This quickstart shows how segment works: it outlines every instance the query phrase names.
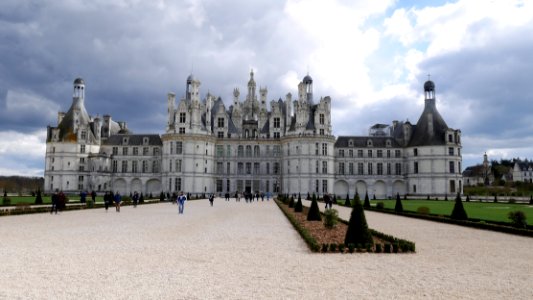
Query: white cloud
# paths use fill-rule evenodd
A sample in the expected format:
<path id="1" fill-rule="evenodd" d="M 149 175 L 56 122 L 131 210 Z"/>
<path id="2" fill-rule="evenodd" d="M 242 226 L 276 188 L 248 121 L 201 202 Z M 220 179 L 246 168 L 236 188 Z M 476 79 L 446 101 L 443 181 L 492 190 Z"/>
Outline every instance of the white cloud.
<path id="1" fill-rule="evenodd" d="M 26 134 L 14 131 L 0 131 L 0 139 L 3 143 L 0 143 L 0 175 L 42 176 L 44 174 L 44 159 L 46 147 L 45 141 L 46 139 L 46 132 L 45 128 L 40 130 Z"/>
<path id="2" fill-rule="evenodd" d="M 44 97 L 25 90 L 8 90 L 6 97 L 6 105 L 5 112 L 8 117 L 27 118 L 38 116 L 44 119 L 52 119 L 56 116 L 60 107 L 54 102 Z"/>

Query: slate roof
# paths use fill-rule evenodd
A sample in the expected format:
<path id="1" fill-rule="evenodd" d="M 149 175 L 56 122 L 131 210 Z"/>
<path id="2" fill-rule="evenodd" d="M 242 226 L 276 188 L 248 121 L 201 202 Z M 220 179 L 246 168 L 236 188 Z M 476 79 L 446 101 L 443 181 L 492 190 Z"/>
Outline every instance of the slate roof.
<path id="1" fill-rule="evenodd" d="M 114 135 L 108 138 L 103 144 L 106 145 L 123 145 L 122 141 L 124 137 L 128 137 L 128 146 L 144 146 L 143 141 L 144 137 L 149 137 L 148 144 L 150 146 L 162 146 L 162 141 L 160 136 L 156 134 L 126 134 L 124 135 Z"/>
<path id="2" fill-rule="evenodd" d="M 353 148 L 383 148 L 387 147 L 387 140 L 391 141 L 390 142 L 390 147 L 401 147 L 396 141 L 393 137 L 371 136 L 339 136 L 336 141 L 334 147 L 337 148 L 346 148 L 350 147 L 349 144 L 350 139 L 353 143 Z M 372 146 L 367 146 L 368 139 L 372 141 Z"/>
<path id="3" fill-rule="evenodd" d="M 426 99 L 424 110 L 412 132 L 412 136 L 408 146 L 422 146 L 445 145 L 446 141 L 445 136 L 448 127 L 444 120 L 437 110 L 434 99 Z"/>

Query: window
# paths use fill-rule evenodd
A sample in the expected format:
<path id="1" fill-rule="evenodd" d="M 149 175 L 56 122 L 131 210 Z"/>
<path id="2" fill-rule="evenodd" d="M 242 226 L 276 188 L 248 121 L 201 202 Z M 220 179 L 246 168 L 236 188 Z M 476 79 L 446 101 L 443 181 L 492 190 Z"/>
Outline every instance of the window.
<path id="1" fill-rule="evenodd" d="M 323 143 L 322 146 L 322 155 L 327 156 L 328 154 L 328 145 L 325 143 Z"/>
<path id="2" fill-rule="evenodd" d="M 83 184 L 84 180 L 84 176 L 79 176 L 78 179 L 78 188 L 79 190 L 83 190 L 84 189 Z"/>
<path id="3" fill-rule="evenodd" d="M 400 158 L 401 156 L 401 151 L 399 150 L 395 150 L 395 156 L 396 158 Z"/>
<path id="4" fill-rule="evenodd" d="M 401 163 L 396 163 L 395 166 L 395 175 L 401 175 L 402 173 Z"/>
<path id="5" fill-rule="evenodd" d="M 418 149 L 416 148 L 413 149 L 413 154 L 414 156 L 418 156 Z"/>
<path id="6" fill-rule="evenodd" d="M 377 163 L 377 175 L 383 175 L 383 163 Z"/>
<path id="7" fill-rule="evenodd" d="M 353 157 L 353 150 L 350 149 L 349 152 L 349 157 Z"/>
<path id="8" fill-rule="evenodd" d="M 363 156 L 363 150 L 357 150 L 357 157 L 362 158 Z"/>
<path id="9" fill-rule="evenodd" d="M 267 162 L 266 165 L 266 174 L 270 174 L 270 163 Z"/>
<path id="10" fill-rule="evenodd" d="M 367 166 L 368 175 L 373 175 L 373 167 L 372 163 L 368 163 Z"/>
<path id="11" fill-rule="evenodd" d="M 154 157 L 155 155 L 159 155 L 159 148 L 153 148 L 153 153 Z"/>
<path id="12" fill-rule="evenodd" d="M 85 158 L 81 157 L 83 158 L 80 158 L 80 162 L 81 164 L 85 163 Z"/>
<path id="13" fill-rule="evenodd" d="M 243 174 L 244 172 L 243 163 L 239 162 L 238 164 L 237 171 L 238 174 Z"/>
<path id="14" fill-rule="evenodd" d="M 138 155 L 138 147 L 133 147 L 133 155 Z"/>
<path id="15" fill-rule="evenodd" d="M 456 192 L 455 181 L 456 180 L 450 180 L 450 193 L 454 193 Z"/>
<path id="16" fill-rule="evenodd" d="M 390 158 L 391 156 L 391 150 L 387 150 L 387 158 Z"/>
<path id="17" fill-rule="evenodd" d="M 224 156 L 224 149 L 223 145 L 216 145 L 216 156 L 220 157 Z"/>
<path id="18" fill-rule="evenodd" d="M 126 173 L 127 171 L 127 161 L 122 161 L 122 173 Z"/>
<path id="19" fill-rule="evenodd" d="M 323 174 L 327 174 L 328 173 L 327 166 L 327 161 L 323 161 L 322 164 L 322 172 Z"/>
<path id="20" fill-rule="evenodd" d="M 387 175 L 391 175 L 391 164 L 389 163 L 387 163 Z"/>
<path id="21" fill-rule="evenodd" d="M 251 145 L 247 145 L 246 148 L 246 157 L 252 157 L 252 149 Z"/>
<path id="22" fill-rule="evenodd" d="M 257 145 L 255 145 L 254 148 L 254 157 L 259 157 L 260 155 L 260 147 Z"/>
<path id="23" fill-rule="evenodd" d="M 280 128 L 280 118 L 274 118 L 274 122 L 272 123 L 274 123 L 274 127 L 272 128 Z"/>
<path id="24" fill-rule="evenodd" d="M 418 162 L 414 162 L 414 167 L 413 171 L 416 175 L 418 172 Z"/>
<path id="25" fill-rule="evenodd" d="M 320 135 L 324 135 L 325 133 L 324 129 L 319 129 L 319 133 Z"/>
<path id="26" fill-rule="evenodd" d="M 459 151 L 462 149 L 458 148 L 457 151 L 457 155 L 460 156 L 461 156 L 461 152 Z"/>
<path id="27" fill-rule="evenodd" d="M 223 162 L 217 162 L 216 165 L 216 173 L 219 174 L 223 174 Z"/>
<path id="28" fill-rule="evenodd" d="M 345 164 L 343 163 L 339 163 L 339 167 L 338 171 L 340 175 L 344 175 L 345 173 Z"/>
<path id="29" fill-rule="evenodd" d="M 227 157 L 231 156 L 231 147 L 232 146 L 228 145 L 226 147 L 226 156 L 229 156 Z"/>
<path id="30" fill-rule="evenodd" d="M 249 162 L 247 162 L 246 165 L 246 173 L 247 175 L 251 175 L 252 164 Z"/>
<path id="31" fill-rule="evenodd" d="M 382 158 L 383 156 L 383 150 L 377 150 L 377 156 L 378 158 Z"/>
<path id="32" fill-rule="evenodd" d="M 260 163 L 254 163 L 253 168 L 253 173 L 255 174 L 259 174 L 260 172 Z"/>
<path id="33" fill-rule="evenodd" d="M 84 171 L 84 166 L 79 166 L 79 171 L 83 171 L 82 172 Z"/>
<path id="34" fill-rule="evenodd" d="M 158 161 L 153 161 L 152 164 L 152 172 L 154 173 L 158 173 L 159 171 L 159 166 Z"/>
<path id="35" fill-rule="evenodd" d="M 122 150 L 122 154 L 124 155 L 128 155 L 128 148 L 127 147 L 123 147 Z"/>
<path id="36" fill-rule="evenodd" d="M 326 187 L 328 187 L 327 180 L 323 180 L 322 183 L 322 191 L 323 193 L 327 193 L 328 192 L 328 188 Z"/>
<path id="37" fill-rule="evenodd" d="M 450 161 L 449 164 L 449 169 L 450 173 L 453 173 L 451 174 L 455 173 L 455 165 L 453 161 Z"/>
<path id="38" fill-rule="evenodd" d="M 179 116 L 179 122 L 182 123 L 186 123 L 186 113 L 182 112 L 181 112 Z"/>
<path id="39" fill-rule="evenodd" d="M 226 172 L 228 174 L 232 173 L 231 172 L 231 163 L 229 162 L 227 162 L 227 163 L 226 167 L 227 165 Z"/>
<path id="40" fill-rule="evenodd" d="M 114 155 L 118 155 L 118 147 L 113 147 L 112 150 L 112 154 Z"/>
<path id="41" fill-rule="evenodd" d="M 137 173 L 138 171 L 138 163 L 137 161 L 133 161 L 132 164 L 132 173 Z"/>
<path id="42" fill-rule="evenodd" d="M 86 140 L 87 138 L 87 132 L 85 131 L 81 131 L 81 140 Z"/>
<path id="43" fill-rule="evenodd" d="M 325 117 L 324 119 L 324 114 L 320 114 L 319 117 L 319 121 L 320 125 L 324 125 L 324 121 Z"/>
<path id="44" fill-rule="evenodd" d="M 367 153 L 368 153 L 368 157 L 371 158 L 372 158 L 372 150 L 368 150 Z"/>
<path id="45" fill-rule="evenodd" d="M 182 172 L 182 160 L 180 159 L 178 159 L 175 161 L 176 167 L 175 171 L 178 172 Z"/>
<path id="46" fill-rule="evenodd" d="M 174 187 L 175 191 L 180 191 L 182 190 L 181 183 L 181 178 L 175 178 L 174 181 Z"/>
<path id="47" fill-rule="evenodd" d="M 172 167 L 173 163 L 171 159 L 169 162 L 169 172 L 172 172 Z"/>
<path id="48" fill-rule="evenodd" d="M 115 160 L 113 160 L 112 165 L 112 172 L 116 173 L 117 171 L 118 173 L 118 162 Z"/>
<path id="49" fill-rule="evenodd" d="M 316 193 L 319 193 L 319 180 L 316 180 L 316 185 L 315 183 L 316 190 L 315 188 Z"/>
<path id="50" fill-rule="evenodd" d="M 364 173 L 364 164 L 362 163 L 358 163 L 358 175 L 363 175 Z"/>
<path id="51" fill-rule="evenodd" d="M 219 193 L 223 191 L 223 180 L 218 179 L 217 181 L 216 179 L 216 192 L 220 192 Z"/>
<path id="52" fill-rule="evenodd" d="M 244 155 L 244 147 L 241 145 L 238 146 L 237 156 L 239 157 L 243 157 Z"/>
<path id="53" fill-rule="evenodd" d="M 278 132 L 274 132 L 274 136 L 272 136 L 276 139 L 279 139 L 280 137 L 280 133 Z"/>
<path id="54" fill-rule="evenodd" d="M 143 147 L 143 155 L 146 155 L 144 156 L 148 155 L 149 151 L 149 147 Z"/>
<path id="55" fill-rule="evenodd" d="M 219 138 L 223 138 L 224 136 L 224 132 L 222 131 L 218 131 L 217 134 L 218 139 Z"/>
<path id="56" fill-rule="evenodd" d="M 180 127 L 179 130 L 179 134 L 185 134 L 185 128 L 184 127 Z"/>
<path id="57" fill-rule="evenodd" d="M 183 152 L 183 145 L 181 141 L 177 142 L 176 143 L 176 154 L 182 154 Z"/>
<path id="58" fill-rule="evenodd" d="M 280 156 L 281 152 L 281 146 L 279 145 L 274 145 L 273 148 L 273 155 L 277 157 L 278 156 Z"/>
<path id="59" fill-rule="evenodd" d="M 225 126 L 225 122 L 224 118 L 218 118 L 217 121 L 217 126 L 220 128 L 224 128 Z"/>
<path id="60" fill-rule="evenodd" d="M 341 149 L 339 151 L 339 157 L 344 157 L 344 151 L 345 150 Z"/>
<path id="61" fill-rule="evenodd" d="M 453 147 L 449 147 L 448 150 L 449 155 L 452 156 L 454 155 L 454 148 Z"/>
<path id="62" fill-rule="evenodd" d="M 453 141 L 453 136 L 454 135 L 450 134 L 448 136 L 448 142 L 452 143 Z"/>
<path id="63" fill-rule="evenodd" d="M 169 144 L 170 150 L 170 154 L 173 154 L 174 150 L 174 142 L 170 142 L 170 146 Z"/>
<path id="64" fill-rule="evenodd" d="M 279 163 L 277 162 L 275 162 L 273 168 L 274 168 L 273 171 L 274 174 L 279 174 Z"/>
<path id="65" fill-rule="evenodd" d="M 349 175 L 354 175 L 354 167 L 353 163 L 349 163 Z"/>
<path id="66" fill-rule="evenodd" d="M 85 145 L 80 145 L 80 153 L 85 153 L 86 147 Z"/>
<path id="67" fill-rule="evenodd" d="M 226 181 L 226 192 L 230 192 L 230 181 L 228 178 Z"/>
<path id="68" fill-rule="evenodd" d="M 148 171 L 148 162 L 144 160 L 143 162 L 142 160 L 142 171 L 143 173 L 147 173 Z"/>
<path id="69" fill-rule="evenodd" d="M 319 143 L 316 143 L 315 146 L 315 155 L 319 155 Z"/>

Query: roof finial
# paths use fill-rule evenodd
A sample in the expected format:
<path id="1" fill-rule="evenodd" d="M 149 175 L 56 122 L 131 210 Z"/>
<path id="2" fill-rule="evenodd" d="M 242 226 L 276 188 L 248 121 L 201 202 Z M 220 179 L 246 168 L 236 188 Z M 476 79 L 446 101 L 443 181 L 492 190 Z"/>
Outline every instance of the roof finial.
<path id="1" fill-rule="evenodd" d="M 428 81 L 430 81 L 430 74 L 428 72 L 427 77 L 428 75 Z"/>

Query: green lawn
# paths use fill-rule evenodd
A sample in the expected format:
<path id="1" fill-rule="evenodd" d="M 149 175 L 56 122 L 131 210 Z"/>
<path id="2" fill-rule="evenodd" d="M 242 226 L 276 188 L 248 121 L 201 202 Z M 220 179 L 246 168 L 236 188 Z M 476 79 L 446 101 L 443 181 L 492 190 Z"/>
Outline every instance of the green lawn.
<path id="1" fill-rule="evenodd" d="M 18 203 L 25 203 L 34 204 L 35 202 L 36 197 L 28 196 L 10 196 L 11 201 L 11 205 L 15 205 Z M 49 196 L 42 196 L 43 202 L 43 204 L 51 204 L 51 197 Z M 69 203 L 78 202 L 79 202 L 79 196 L 70 196 L 69 199 Z M 103 196 L 97 196 L 96 198 L 96 202 L 103 202 Z M 4 197 L 0 197 L 0 205 L 2 205 L 2 198 Z M 90 196 L 88 196 L 87 199 L 90 199 Z"/>
<path id="2" fill-rule="evenodd" d="M 519 210 L 524 212 L 527 217 L 528 224 L 533 224 L 533 205 L 500 203 L 493 203 L 465 202 L 463 199 L 463 204 L 469 218 L 495 221 L 510 222 L 507 216 L 510 211 L 515 211 Z M 451 214 L 455 202 L 454 200 L 446 201 L 416 200 L 402 200 L 402 204 L 405 211 L 412 211 L 416 212 L 418 208 L 424 206 L 429 208 L 431 214 L 435 214 L 447 216 Z M 371 200 L 371 205 L 375 206 L 377 202 L 383 202 L 386 208 L 394 209 L 395 205 L 395 200 Z"/>

